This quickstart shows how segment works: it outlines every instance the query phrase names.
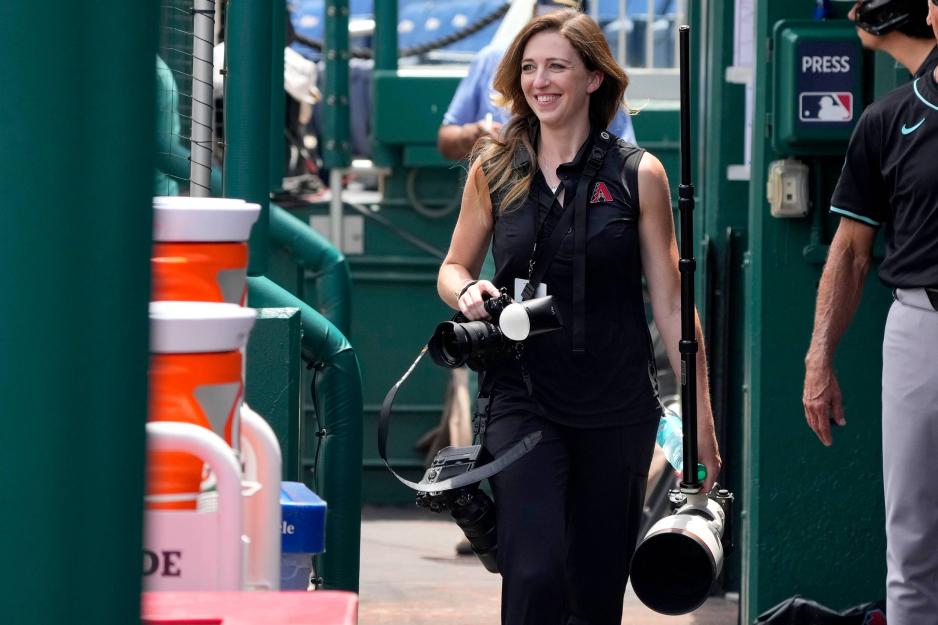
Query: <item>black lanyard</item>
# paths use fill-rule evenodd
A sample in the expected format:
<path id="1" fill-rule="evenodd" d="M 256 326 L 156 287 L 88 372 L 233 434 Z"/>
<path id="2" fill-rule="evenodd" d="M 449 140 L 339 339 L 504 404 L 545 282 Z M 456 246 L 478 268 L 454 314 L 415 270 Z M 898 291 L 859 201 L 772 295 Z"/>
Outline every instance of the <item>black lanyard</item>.
<path id="1" fill-rule="evenodd" d="M 565 188 L 562 179 L 556 190 L 553 191 L 552 198 L 546 210 L 542 211 L 540 198 L 543 194 L 543 189 L 538 190 L 537 214 L 534 240 L 529 258 L 528 267 L 528 280 L 530 280 L 533 274 L 537 256 L 538 243 L 541 239 L 541 234 L 552 213 L 554 212 L 554 203 L 558 201 L 559 191 Z M 561 216 L 550 231 L 545 234 L 545 238 L 549 238 L 562 215 Z M 549 187 L 544 179 L 544 185 Z"/>
<path id="2" fill-rule="evenodd" d="M 535 234 L 535 244 L 529 264 L 529 280 L 522 294 L 522 301 L 531 299 L 534 295 L 561 244 L 563 238 L 572 222 L 574 226 L 573 293 L 573 313 L 572 344 L 574 353 L 585 353 L 585 309 L 587 194 L 594 178 L 602 165 L 606 152 L 611 145 L 610 136 L 605 130 L 598 134 L 598 139 L 592 147 L 586 164 L 578 181 L 573 201 L 569 203 L 551 232 L 546 246 L 540 255 L 534 258 L 540 231 L 547 219 L 545 215 Z M 553 208 L 553 204 L 547 214 L 549 216 Z"/>

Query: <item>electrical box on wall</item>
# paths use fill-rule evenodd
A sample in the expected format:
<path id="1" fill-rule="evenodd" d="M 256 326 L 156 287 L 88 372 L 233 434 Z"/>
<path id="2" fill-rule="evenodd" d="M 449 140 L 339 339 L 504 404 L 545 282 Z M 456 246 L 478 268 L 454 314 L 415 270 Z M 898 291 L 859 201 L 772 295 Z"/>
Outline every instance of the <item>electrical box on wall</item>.
<path id="1" fill-rule="evenodd" d="M 781 218 L 800 217 L 806 216 L 808 212 L 808 179 L 809 169 L 805 163 L 792 159 L 784 159 L 770 163 L 767 181 L 767 199 L 770 205 L 770 212 L 773 217 Z"/>
<path id="2" fill-rule="evenodd" d="M 777 23 L 773 30 L 774 87 L 772 145 L 777 152 L 788 155 L 817 155 L 843 152 L 864 106 L 862 94 L 863 53 L 854 24 L 846 20 L 815 21 L 801 20 L 784 20 Z"/>

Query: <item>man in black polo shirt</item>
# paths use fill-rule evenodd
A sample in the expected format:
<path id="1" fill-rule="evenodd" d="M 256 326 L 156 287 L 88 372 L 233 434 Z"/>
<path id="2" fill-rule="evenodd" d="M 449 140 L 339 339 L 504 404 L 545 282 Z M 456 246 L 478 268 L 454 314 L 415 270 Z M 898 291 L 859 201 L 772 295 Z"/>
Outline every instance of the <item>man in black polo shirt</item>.
<path id="1" fill-rule="evenodd" d="M 938 72 L 935 44 L 938 31 L 938 0 L 868 0 L 856 4 L 851 12 L 864 46 L 885 51 L 912 72 L 914 80 L 890 93 L 865 109 L 851 139 L 842 173 L 832 198 L 830 210 L 842 217 L 831 246 L 819 287 L 813 336 L 807 356 L 803 402 L 808 423 L 825 446 L 832 443 L 830 422 L 845 425 L 840 389 L 832 368 L 834 351 L 859 303 L 877 229 L 885 227 L 886 255 L 878 271 L 881 281 L 894 290 L 895 298 L 887 319 L 883 347 L 882 402 L 883 457 L 887 546 L 887 613 L 890 625 L 938 625 L 938 491 L 933 482 L 938 473 Z"/>

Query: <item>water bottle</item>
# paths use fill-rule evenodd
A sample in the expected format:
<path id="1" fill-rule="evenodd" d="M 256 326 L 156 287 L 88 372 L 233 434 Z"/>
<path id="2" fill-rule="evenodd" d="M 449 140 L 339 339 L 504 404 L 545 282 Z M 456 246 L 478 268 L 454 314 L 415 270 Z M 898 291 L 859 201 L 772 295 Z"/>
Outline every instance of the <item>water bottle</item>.
<path id="1" fill-rule="evenodd" d="M 664 407 L 664 412 L 659 421 L 656 440 L 657 444 L 661 448 L 670 464 L 679 473 L 683 473 L 683 436 L 682 419 L 675 411 L 668 407 Z M 702 463 L 698 463 L 698 480 L 703 481 L 706 477 L 706 468 Z"/>
<path id="2" fill-rule="evenodd" d="M 665 408 L 663 416 L 659 419 L 656 441 L 658 445 L 662 450 L 670 464 L 679 472 L 683 472 L 683 442 L 682 421 L 680 417 L 672 410 Z"/>

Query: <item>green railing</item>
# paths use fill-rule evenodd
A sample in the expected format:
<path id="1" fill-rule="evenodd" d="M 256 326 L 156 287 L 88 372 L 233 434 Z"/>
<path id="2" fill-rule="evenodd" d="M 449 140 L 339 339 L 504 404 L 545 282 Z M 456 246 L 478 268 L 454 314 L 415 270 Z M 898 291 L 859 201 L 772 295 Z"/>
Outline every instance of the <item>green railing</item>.
<path id="1" fill-rule="evenodd" d="M 287 307 L 299 309 L 301 313 L 303 361 L 316 370 L 311 390 L 317 405 L 317 437 L 320 448 L 315 452 L 319 465 L 314 467 L 313 482 L 316 491 L 327 503 L 326 550 L 316 571 L 323 578 L 326 589 L 358 590 L 361 510 L 360 506 L 361 494 L 362 407 L 361 374 L 357 357 L 349 342 L 333 324 L 305 303 L 264 277 L 248 278 L 248 304 L 255 307 Z"/>

